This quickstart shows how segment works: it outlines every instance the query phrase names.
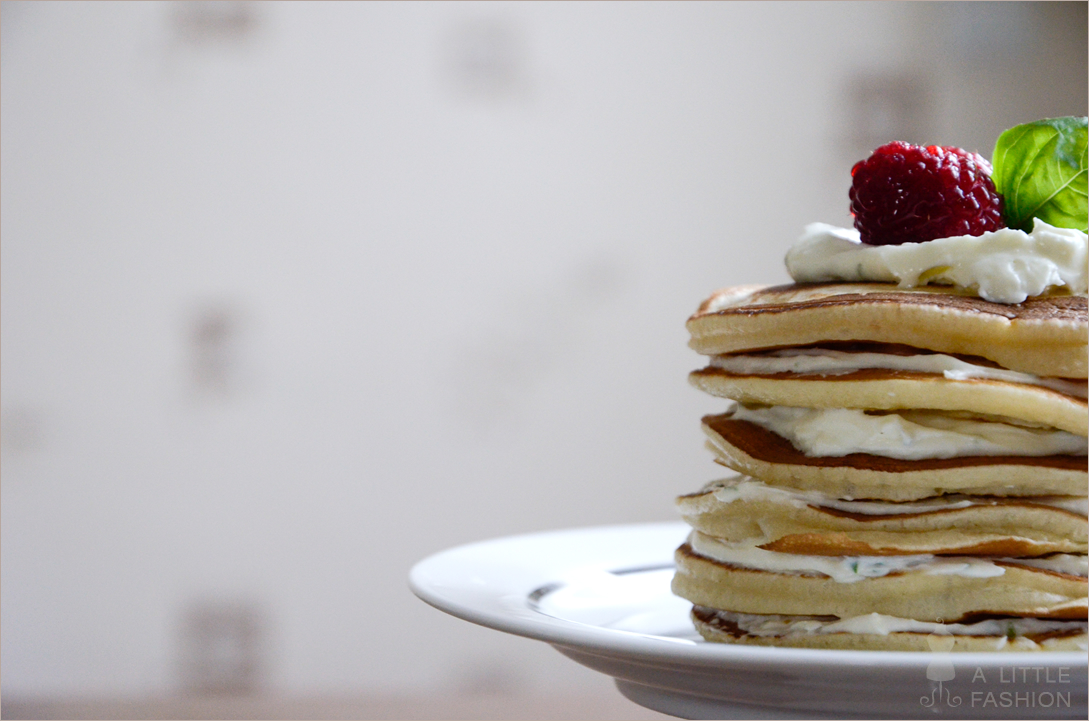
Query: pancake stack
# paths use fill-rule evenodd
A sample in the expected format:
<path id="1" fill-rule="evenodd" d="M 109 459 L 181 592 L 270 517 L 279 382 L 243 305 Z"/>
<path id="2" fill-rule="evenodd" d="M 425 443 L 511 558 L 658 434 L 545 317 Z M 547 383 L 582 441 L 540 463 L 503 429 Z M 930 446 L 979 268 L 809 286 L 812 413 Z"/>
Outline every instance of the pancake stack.
<path id="1" fill-rule="evenodd" d="M 1084 650 L 1087 646 L 1087 328 L 1086 296 L 1058 291 L 1029 298 L 1019 304 L 994 303 L 953 287 L 900 288 L 892 283 L 826 283 L 723 289 L 704 302 L 687 323 L 693 349 L 709 358 L 708 366 L 689 375 L 694 387 L 728 401 L 724 413 L 703 418 L 703 429 L 717 461 L 737 473 L 677 499 L 679 511 L 694 530 L 677 552 L 673 592 L 693 603 L 692 620 L 704 639 L 720 642 L 818 648 L 928 651 L 930 634 L 952 634 L 954 651 Z"/>

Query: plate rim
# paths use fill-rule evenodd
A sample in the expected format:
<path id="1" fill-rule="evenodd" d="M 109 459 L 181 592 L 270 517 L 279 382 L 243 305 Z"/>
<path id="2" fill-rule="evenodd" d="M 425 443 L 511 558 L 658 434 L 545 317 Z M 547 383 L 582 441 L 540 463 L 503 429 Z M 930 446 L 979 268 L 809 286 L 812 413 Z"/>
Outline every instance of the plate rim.
<path id="1" fill-rule="evenodd" d="M 627 534 L 676 533 L 679 538 L 689 527 L 682 521 L 660 522 L 615 524 L 550 530 L 503 536 L 458 545 L 431 554 L 414 564 L 409 573 L 409 587 L 418 598 L 441 611 L 466 621 L 499 631 L 556 645 L 644 663 L 676 665 L 678 661 L 691 668 L 723 669 L 737 665 L 783 668 L 810 668 L 816 664 L 841 667 L 864 666 L 918 670 L 926 668 L 934 656 L 928 652 L 788 648 L 706 643 L 606 628 L 547 615 L 531 608 L 525 588 L 476 588 L 472 590 L 492 601 L 485 607 L 443 594 L 430 576 L 434 569 L 461 557 L 492 553 L 507 547 L 588 535 L 623 536 Z M 951 654 L 958 664 L 987 668 L 1031 664 L 1039 666 L 1089 666 L 1089 654 L 1073 651 L 1060 652 L 970 652 Z M 545 577 L 534 589 L 563 580 Z M 517 606 L 520 595 L 523 606 Z"/>

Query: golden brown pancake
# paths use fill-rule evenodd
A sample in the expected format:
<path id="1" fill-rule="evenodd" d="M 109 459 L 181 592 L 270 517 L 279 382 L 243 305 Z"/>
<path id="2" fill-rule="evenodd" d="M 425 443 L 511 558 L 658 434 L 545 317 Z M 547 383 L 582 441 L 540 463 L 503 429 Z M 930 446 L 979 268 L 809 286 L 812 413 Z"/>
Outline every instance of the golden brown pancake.
<path id="1" fill-rule="evenodd" d="M 1089 640 L 1082 623 L 1055 624 L 1055 629 L 1013 636 L 1009 633 L 988 633 L 947 635 L 941 636 L 927 632 L 860 633 L 856 632 L 804 633 L 773 635 L 755 635 L 741 628 L 738 623 L 738 614 L 695 605 L 690 616 L 699 633 L 708 641 L 752 645 L 849 650 L 913 651 L 926 652 L 1021 652 L 1044 651 L 1084 651 Z M 825 616 L 821 621 L 835 620 Z"/>
<path id="2" fill-rule="evenodd" d="M 1089 315 L 1085 296 L 1056 294 L 1033 297 L 1018 305 L 993 303 L 951 288 L 900 289 L 885 283 L 821 283 L 774 286 L 745 286 L 725 289 L 708 298 L 686 324 L 691 335 L 690 346 L 700 354 L 709 355 L 814 344 L 830 341 L 859 341 L 901 344 L 946 353 L 982 356 L 1005 368 L 1043 376 L 1079 378 L 1089 377 L 1086 326 Z"/>
<path id="3" fill-rule="evenodd" d="M 676 506 L 687 523 L 700 532 L 735 543 L 748 542 L 767 550 L 796 554 L 839 556 L 907 555 L 912 554 L 1017 556 L 1027 557 L 1055 553 L 1087 553 L 1089 525 L 1084 515 L 1062 507 L 1052 498 L 957 497 L 924 499 L 924 503 L 838 503 L 834 499 L 783 488 L 770 487 L 752 478 L 736 477 L 710 483 L 699 492 L 678 497 Z M 864 509 L 866 513 L 849 510 L 853 506 Z"/>
<path id="4" fill-rule="evenodd" d="M 795 449 L 789 441 L 753 423 L 732 419 L 729 413 L 704 417 L 702 427 L 717 458 L 722 464 L 742 474 L 758 478 L 770 484 L 816 491 L 840 498 L 851 499 L 869 498 L 896 501 L 914 500 L 949 493 L 966 493 L 1003 496 L 1086 495 L 1089 476 L 1086 457 L 1059 455 L 1034 457 L 1012 456 L 976 456 L 942 459 L 904 460 L 859 453 L 838 457 L 810 457 Z"/>
<path id="5" fill-rule="evenodd" d="M 693 386 L 712 395 L 752 404 L 779 405 L 818 408 L 849 408 L 873 410 L 928 409 L 1000 416 L 1053 427 L 1082 436 L 1089 434 L 1089 405 L 1086 400 L 1043 387 L 997 380 L 976 379 L 950 380 L 938 374 L 876 369 L 866 369 L 844 374 L 823 376 L 782 373 L 771 375 L 740 375 L 712 366 L 690 373 L 689 380 Z"/>
<path id="6" fill-rule="evenodd" d="M 1002 562 L 1004 573 L 999 576 L 981 577 L 915 572 L 903 572 L 846 583 L 818 574 L 809 575 L 760 570 L 723 563 L 698 554 L 686 543 L 674 553 L 677 569 L 672 585 L 673 592 L 697 605 L 751 614 L 822 615 L 849 618 L 875 613 L 924 621 L 948 621 L 979 615 L 1085 620 L 1087 608 L 1086 578 Z"/>

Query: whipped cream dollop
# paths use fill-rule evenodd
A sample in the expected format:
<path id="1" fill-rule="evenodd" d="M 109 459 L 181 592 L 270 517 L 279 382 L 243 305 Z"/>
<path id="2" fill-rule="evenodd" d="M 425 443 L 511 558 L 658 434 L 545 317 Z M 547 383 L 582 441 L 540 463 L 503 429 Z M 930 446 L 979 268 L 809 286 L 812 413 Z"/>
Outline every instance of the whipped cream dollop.
<path id="1" fill-rule="evenodd" d="M 1080 230 L 1055 227 L 1036 219 L 1031 233 L 1006 228 L 976 236 L 960 236 L 899 245 L 866 245 L 861 242 L 858 231 L 820 223 L 809 224 L 803 235 L 788 252 L 785 259 L 788 272 L 796 282 L 894 282 L 904 289 L 932 284 L 951 285 L 974 292 L 983 299 L 997 303 L 1016 304 L 1057 287 L 1067 288 L 1071 293 L 1089 293 L 1089 236 Z"/>
<path id="2" fill-rule="evenodd" d="M 1085 438 L 1057 429 L 1025 427 L 1006 423 L 979 420 L 923 410 L 907 410 L 896 413 L 868 413 L 862 410 L 842 408 L 809 408 L 778 406 L 748 406 L 738 403 L 733 410 L 732 418 L 754 423 L 788 440 L 796 448 L 809 457 L 839 457 L 854 453 L 862 453 L 907 460 L 914 460 L 983 455 L 1045 456 L 1057 454 L 1085 456 L 1089 451 Z"/>

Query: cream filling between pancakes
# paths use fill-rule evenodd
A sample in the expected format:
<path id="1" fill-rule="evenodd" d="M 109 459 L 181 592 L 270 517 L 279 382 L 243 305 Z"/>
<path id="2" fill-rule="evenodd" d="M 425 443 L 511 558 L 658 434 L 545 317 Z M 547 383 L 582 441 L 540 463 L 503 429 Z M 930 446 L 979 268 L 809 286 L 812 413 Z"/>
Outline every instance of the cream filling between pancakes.
<path id="1" fill-rule="evenodd" d="M 787 372 L 808 375 L 843 375 L 864 369 L 880 369 L 939 374 L 950 380 L 984 379 L 1038 386 L 1083 399 L 1089 397 L 1089 384 L 1056 378 L 1041 377 L 1033 374 L 975 364 L 946 354 L 922 352 L 908 355 L 864 351 L 860 352 L 811 347 L 779 349 L 756 355 L 736 354 L 711 356 L 709 362 L 710 366 L 741 375 L 769 375 Z"/>
<path id="2" fill-rule="evenodd" d="M 826 576 L 839 583 L 853 583 L 870 578 L 879 578 L 895 573 L 917 572 L 932 575 L 949 575 L 976 578 L 989 578 L 1003 575 L 1005 570 L 1001 563 L 1008 563 L 1083 577 L 1089 576 L 1089 557 L 1082 554 L 1058 554 L 1036 559 L 978 557 L 974 556 L 938 556 L 930 554 L 919 554 L 895 556 L 820 556 L 784 553 L 762 549 L 750 543 L 730 543 L 693 529 L 686 541 L 694 552 L 709 559 L 734 566 L 776 573 Z"/>
<path id="3" fill-rule="evenodd" d="M 765 550 L 749 544 L 731 544 L 694 530 L 689 536 L 688 543 L 695 553 L 715 561 L 745 568 L 777 573 L 826 576 L 839 583 L 853 583 L 870 578 L 878 578 L 894 573 L 915 572 L 938 575 L 952 575 L 975 578 L 986 578 L 1004 575 L 1005 569 L 990 559 L 967 556 L 937 556 L 926 554 L 895 556 L 822 556 L 791 554 Z"/>
<path id="4" fill-rule="evenodd" d="M 736 501 L 762 501 L 785 504 L 800 508 L 806 506 L 824 508 L 865 515 L 885 516 L 955 510 L 976 506 L 990 506 L 1002 504 L 1007 499 L 953 494 L 906 502 L 860 501 L 842 499 L 816 491 L 804 491 L 771 485 L 743 475 L 735 478 L 718 481 L 704 489 L 719 503 L 730 503 Z M 1032 496 L 1019 498 L 1017 502 L 1051 507 L 1089 517 L 1089 498 L 1068 496 Z"/>
<path id="5" fill-rule="evenodd" d="M 839 457 L 854 453 L 863 453 L 905 460 L 1002 455 L 1027 456 L 1071 455 L 1082 456 L 1089 454 L 1086 438 L 1053 428 L 1039 428 L 961 417 L 935 411 L 913 410 L 896 413 L 876 413 L 844 408 L 804 408 L 784 406 L 755 407 L 737 403 L 733 412 L 733 418 L 754 423 L 788 440 L 796 448 L 809 457 Z"/>
<path id="6" fill-rule="evenodd" d="M 1089 576 L 1089 556 L 1084 555 L 1059 553 L 1037 558 L 1001 558 L 995 559 L 1000 561 L 1018 565 L 1032 567 L 1065 574 L 1083 577 Z"/>
<path id="7" fill-rule="evenodd" d="M 970 623 L 947 623 L 929 622 L 875 613 L 844 619 L 747 614 L 709 608 L 720 619 L 734 624 L 745 634 L 760 637 L 782 637 L 817 634 L 843 633 L 885 635 L 904 632 L 964 636 L 998 636 L 1015 637 L 1054 633 L 1087 632 L 1087 622 L 1028 618 L 987 619 Z"/>

